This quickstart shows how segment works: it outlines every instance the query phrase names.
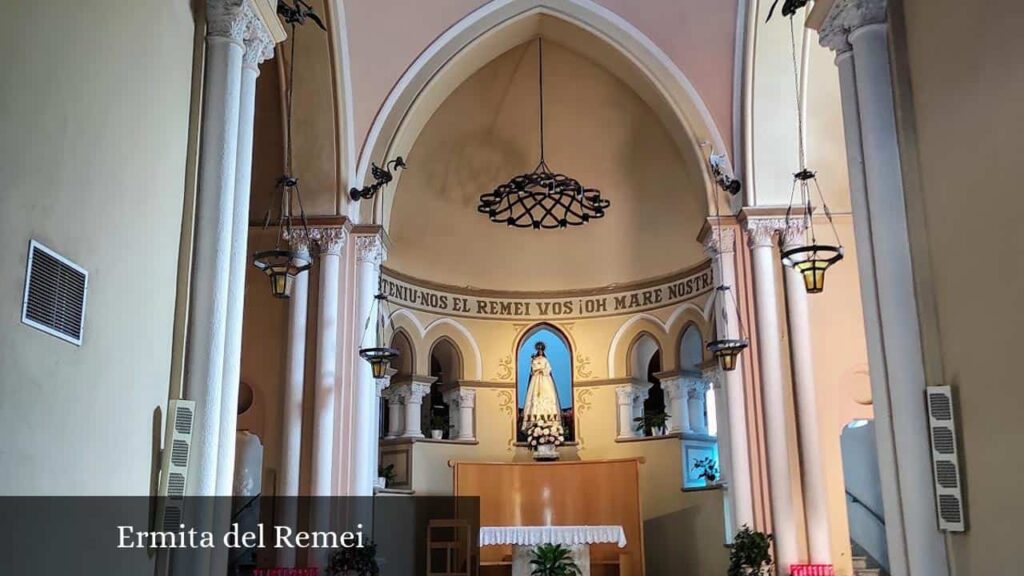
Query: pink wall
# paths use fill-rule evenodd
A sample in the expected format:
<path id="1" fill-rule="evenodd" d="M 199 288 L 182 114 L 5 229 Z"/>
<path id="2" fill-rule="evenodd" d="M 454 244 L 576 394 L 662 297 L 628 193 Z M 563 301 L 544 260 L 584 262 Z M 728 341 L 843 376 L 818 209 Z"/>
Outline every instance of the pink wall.
<path id="1" fill-rule="evenodd" d="M 347 26 L 354 102 L 354 126 L 357 149 L 361 150 L 373 121 L 392 88 L 420 53 L 448 28 L 486 2 L 479 0 L 349 0 L 344 3 Z M 599 0 L 599 3 L 629 22 L 667 54 L 696 88 L 712 116 L 727 145 L 731 148 L 734 49 L 737 9 L 736 2 L 715 0 Z"/>

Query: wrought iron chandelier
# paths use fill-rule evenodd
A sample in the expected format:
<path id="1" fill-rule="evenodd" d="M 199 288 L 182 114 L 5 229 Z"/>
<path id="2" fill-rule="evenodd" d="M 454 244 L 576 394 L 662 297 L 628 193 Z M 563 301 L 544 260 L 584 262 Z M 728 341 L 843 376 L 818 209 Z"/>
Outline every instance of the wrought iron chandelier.
<path id="1" fill-rule="evenodd" d="M 797 53 L 794 17 L 797 9 L 791 8 L 787 11 L 784 6 L 783 13 L 789 16 L 797 108 L 798 142 L 800 169 L 794 176 L 789 206 L 786 215 L 786 226 L 789 231 L 793 216 L 797 191 L 799 190 L 804 222 L 805 244 L 787 249 L 783 248 L 780 254 L 782 263 L 800 273 L 804 282 L 806 292 L 812 294 L 823 292 L 826 272 L 832 265 L 843 259 L 844 253 L 833 219 L 816 178 L 816 173 L 806 168 L 806 156 L 804 140 L 804 125 L 801 107 L 801 87 Z M 822 211 L 828 222 L 835 240 L 835 244 L 819 243 L 814 226 L 814 206 L 812 202 L 812 185 L 820 200 Z"/>
<path id="2" fill-rule="evenodd" d="M 291 240 L 294 236 L 293 215 L 296 204 L 305 238 L 309 240 L 309 231 L 297 180 L 293 175 L 292 150 L 292 113 L 296 47 L 296 27 L 304 24 L 308 18 L 323 29 L 323 24 L 312 9 L 300 0 L 292 7 L 283 2 L 278 5 L 278 12 L 291 27 L 290 55 L 285 98 L 286 128 L 285 135 L 285 172 L 278 180 L 276 190 L 280 190 L 280 208 L 274 249 L 255 253 L 253 257 L 253 265 L 267 275 L 270 281 L 273 297 L 289 299 L 295 277 L 308 270 L 311 264 L 309 253 L 285 249 L 281 244 L 283 240 Z M 264 229 L 270 225 L 271 210 L 269 207 L 264 218 Z"/>
<path id="3" fill-rule="evenodd" d="M 749 340 L 745 337 L 737 303 L 730 286 L 724 284 L 724 277 L 722 270 L 721 255 L 718 259 L 719 267 L 715 274 L 718 285 L 713 293 L 711 307 L 721 320 L 717 338 L 706 345 L 706 349 L 711 352 L 723 371 L 732 371 L 736 369 L 738 356 L 749 347 Z M 731 195 L 737 194 L 741 187 L 740 182 L 725 173 L 725 155 L 715 155 L 713 149 L 707 160 L 712 176 L 720 188 Z M 716 197 L 713 202 L 715 212 L 711 232 L 718 243 L 722 240 L 721 219 L 719 205 Z M 736 338 L 730 338 L 728 305 L 731 303 L 736 315 L 738 329 Z"/>
<path id="4" fill-rule="evenodd" d="M 506 183 L 500 185 L 492 192 L 481 195 L 477 211 L 487 215 L 492 222 L 505 224 L 510 227 L 541 229 L 554 229 L 583 225 L 593 219 L 602 218 L 611 202 L 602 198 L 599 190 L 585 187 L 578 181 L 568 176 L 553 172 L 545 162 L 544 133 L 543 40 L 538 38 L 540 122 L 540 161 L 532 172 L 516 176 Z"/>
<path id="5" fill-rule="evenodd" d="M 392 361 L 399 356 L 398 350 L 384 345 L 386 335 L 386 328 L 391 322 L 390 306 L 386 295 L 379 293 L 374 297 L 374 304 L 367 319 L 367 323 L 364 329 L 363 338 L 369 333 L 369 324 L 374 315 L 374 308 L 376 308 L 377 318 L 374 334 L 375 340 L 372 346 L 360 348 L 359 355 L 371 365 L 373 377 L 377 379 L 385 377 Z"/>

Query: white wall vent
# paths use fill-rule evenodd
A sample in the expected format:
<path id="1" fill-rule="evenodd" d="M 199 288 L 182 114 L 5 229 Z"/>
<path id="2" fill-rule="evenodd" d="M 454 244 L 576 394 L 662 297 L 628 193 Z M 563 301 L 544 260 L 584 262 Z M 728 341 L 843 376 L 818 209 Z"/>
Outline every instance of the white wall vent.
<path id="1" fill-rule="evenodd" d="M 156 529 L 177 531 L 183 520 L 184 499 L 188 472 L 195 412 L 195 402 L 187 400 L 170 400 L 168 408 L 169 426 L 161 461 L 160 483 L 158 490 L 160 505 L 157 516 Z"/>
<path id="2" fill-rule="evenodd" d="M 957 445 L 957 438 L 952 389 L 948 386 L 933 386 L 926 389 L 928 408 L 934 478 L 938 510 L 939 529 L 953 532 L 962 532 L 966 530 L 963 495 Z"/>
<path id="3" fill-rule="evenodd" d="M 84 322 L 88 274 L 86 270 L 36 241 L 31 240 L 29 251 L 21 322 L 81 347 Z"/>

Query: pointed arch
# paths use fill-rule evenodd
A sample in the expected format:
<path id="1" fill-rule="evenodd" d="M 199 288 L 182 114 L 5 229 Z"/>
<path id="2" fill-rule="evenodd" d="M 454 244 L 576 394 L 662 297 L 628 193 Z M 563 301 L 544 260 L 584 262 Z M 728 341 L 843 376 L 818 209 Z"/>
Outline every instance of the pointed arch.
<path id="1" fill-rule="evenodd" d="M 631 347 L 641 333 L 647 333 L 658 342 L 658 346 L 662 352 L 661 363 L 663 367 L 670 367 L 677 366 L 677 352 L 675 344 L 670 337 L 668 329 L 664 323 L 657 317 L 646 313 L 640 313 L 632 316 L 619 327 L 611 341 L 608 354 L 608 372 L 609 378 L 628 378 L 631 367 L 630 362 Z"/>
<path id="2" fill-rule="evenodd" d="M 421 53 L 395 85 L 375 117 L 360 154 L 353 185 L 368 183 L 371 163 L 399 155 L 407 155 L 426 122 L 458 85 L 497 56 L 537 34 L 537 26 L 530 22 L 530 16 L 550 16 L 600 40 L 591 57 L 602 62 L 640 95 L 654 110 L 684 153 L 698 159 L 702 157 L 699 147 L 702 142 L 709 141 L 719 150 L 726 150 L 724 140 L 696 89 L 669 56 L 635 26 L 593 0 L 494 0 L 477 9 L 449 28 Z M 349 205 L 349 216 L 362 222 L 372 214 L 372 202 Z M 715 199 L 714 188 L 705 171 L 701 171 L 708 207 Z M 390 223 L 390 208 L 395 195 L 384 198 L 382 222 L 386 229 Z M 392 186 L 398 191 L 399 171 Z"/>
<path id="3" fill-rule="evenodd" d="M 448 336 L 441 336 L 431 344 L 428 351 L 428 355 L 431 363 L 437 361 L 444 377 L 443 378 L 442 384 L 450 384 L 455 382 L 464 378 L 464 372 L 463 367 L 464 363 L 462 351 L 454 340 Z"/>
<path id="4" fill-rule="evenodd" d="M 422 341 L 434 343 L 443 337 L 448 338 L 462 354 L 462 371 L 464 379 L 475 380 L 482 380 L 482 361 L 479 347 L 475 339 L 468 329 L 457 321 L 451 318 L 440 318 L 427 325 L 423 334 Z M 428 374 L 430 369 L 428 353 L 418 360 L 418 369 L 420 374 Z"/>
<path id="5" fill-rule="evenodd" d="M 391 365 L 396 371 L 395 378 L 411 376 L 414 372 L 416 353 L 416 348 L 413 340 L 404 328 L 398 328 L 392 335 L 390 342 L 390 346 L 398 351 L 398 355 L 397 359 L 393 360 Z"/>

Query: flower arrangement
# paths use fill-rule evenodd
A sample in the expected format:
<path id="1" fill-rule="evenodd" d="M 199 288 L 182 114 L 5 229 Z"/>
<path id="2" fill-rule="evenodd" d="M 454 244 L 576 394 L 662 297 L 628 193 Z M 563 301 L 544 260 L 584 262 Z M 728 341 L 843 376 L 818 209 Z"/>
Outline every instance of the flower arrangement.
<path id="1" fill-rule="evenodd" d="M 536 449 L 540 446 L 548 445 L 561 446 L 565 441 L 565 435 L 563 426 L 559 421 L 552 422 L 537 422 L 532 425 L 528 433 L 528 441 L 532 449 Z"/>
<path id="2" fill-rule="evenodd" d="M 693 465 L 693 469 L 697 474 L 698 478 L 703 478 L 707 483 L 712 484 L 718 480 L 719 472 L 717 463 L 713 457 L 705 457 L 695 461 Z"/>

